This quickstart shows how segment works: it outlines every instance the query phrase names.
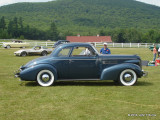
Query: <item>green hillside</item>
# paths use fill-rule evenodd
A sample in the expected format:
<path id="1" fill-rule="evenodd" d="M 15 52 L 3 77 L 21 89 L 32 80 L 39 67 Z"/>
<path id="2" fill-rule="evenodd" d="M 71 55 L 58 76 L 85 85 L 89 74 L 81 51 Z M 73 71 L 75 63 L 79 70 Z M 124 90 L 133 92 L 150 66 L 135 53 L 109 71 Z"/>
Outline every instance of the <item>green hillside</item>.
<path id="1" fill-rule="evenodd" d="M 5 18 L 9 20 L 16 16 L 17 17 L 22 17 L 24 21 L 24 23 L 42 30 L 47 30 L 49 27 L 50 23 L 54 20 L 59 30 L 64 31 L 69 31 L 77 33 L 84 33 L 90 31 L 97 31 L 97 29 L 114 28 L 125 28 L 148 29 L 159 29 L 160 27 L 160 7 L 158 7 L 142 3 L 132 0 L 59 0 L 50 2 L 42 3 L 19 3 L 0 7 L 0 17 L 4 16 Z"/>

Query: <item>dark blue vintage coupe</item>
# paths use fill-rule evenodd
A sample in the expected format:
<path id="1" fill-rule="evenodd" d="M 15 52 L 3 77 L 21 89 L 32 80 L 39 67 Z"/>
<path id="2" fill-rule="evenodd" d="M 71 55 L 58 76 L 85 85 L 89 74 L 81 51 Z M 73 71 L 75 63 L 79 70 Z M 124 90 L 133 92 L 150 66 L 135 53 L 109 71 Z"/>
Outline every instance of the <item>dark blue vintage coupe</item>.
<path id="1" fill-rule="evenodd" d="M 49 56 L 43 57 L 33 60 L 29 62 L 25 65 L 20 67 L 19 71 L 14 75 L 22 80 L 27 81 L 37 81 L 39 85 L 44 86 L 51 86 L 54 82 L 62 80 L 64 81 L 71 80 L 69 81 L 78 80 L 113 80 L 118 83 L 125 86 L 131 86 L 135 84 L 138 78 L 140 78 L 147 75 L 147 72 L 142 71 L 141 61 L 140 57 L 136 55 L 103 55 L 99 54 L 95 47 L 90 44 L 86 43 L 66 43 L 68 44 L 63 44 L 56 47 L 54 51 Z"/>

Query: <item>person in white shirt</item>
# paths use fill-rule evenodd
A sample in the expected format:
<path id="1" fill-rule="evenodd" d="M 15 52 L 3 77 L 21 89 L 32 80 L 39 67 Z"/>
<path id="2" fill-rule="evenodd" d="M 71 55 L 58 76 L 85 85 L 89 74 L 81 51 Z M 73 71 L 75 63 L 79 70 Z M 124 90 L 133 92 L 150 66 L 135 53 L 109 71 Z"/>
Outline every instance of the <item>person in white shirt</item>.
<path id="1" fill-rule="evenodd" d="M 84 55 L 90 55 L 91 53 L 87 47 L 84 53 Z"/>

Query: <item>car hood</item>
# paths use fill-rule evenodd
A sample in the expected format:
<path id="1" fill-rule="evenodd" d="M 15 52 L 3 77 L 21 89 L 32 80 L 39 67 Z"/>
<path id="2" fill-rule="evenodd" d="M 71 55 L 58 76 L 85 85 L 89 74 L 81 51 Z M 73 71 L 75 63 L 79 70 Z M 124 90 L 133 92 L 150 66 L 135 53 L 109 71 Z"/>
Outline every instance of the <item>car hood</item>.
<path id="1" fill-rule="evenodd" d="M 12 44 L 14 42 L 3 42 L 4 46 L 6 44 Z"/>
<path id="2" fill-rule="evenodd" d="M 20 53 L 24 51 L 28 52 L 29 51 L 32 49 L 23 49 L 19 50 L 13 53 Z"/>

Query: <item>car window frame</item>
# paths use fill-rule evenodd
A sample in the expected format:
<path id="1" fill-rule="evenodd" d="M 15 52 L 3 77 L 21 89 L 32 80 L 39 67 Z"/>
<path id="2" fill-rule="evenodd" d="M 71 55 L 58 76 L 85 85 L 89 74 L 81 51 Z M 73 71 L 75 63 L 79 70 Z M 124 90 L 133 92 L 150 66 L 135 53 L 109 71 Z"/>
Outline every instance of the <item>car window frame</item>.
<path id="1" fill-rule="evenodd" d="M 72 51 L 70 53 L 69 57 L 77 58 L 81 58 L 84 57 L 82 58 L 86 57 L 87 58 L 92 57 L 96 57 L 97 55 L 96 56 L 97 52 L 90 46 L 82 46 L 80 45 L 78 46 L 79 45 L 72 47 Z M 72 56 L 72 54 L 74 50 L 75 47 L 85 47 L 90 48 L 93 52 L 94 54 L 95 52 L 95 55 L 91 55 L 85 56 L 86 55 L 78 56 Z"/>
<path id="2" fill-rule="evenodd" d="M 56 57 L 61 58 L 65 58 L 69 57 L 73 48 L 74 47 L 65 47 L 61 49 L 57 52 Z M 70 48 L 70 50 L 67 56 L 58 56 L 58 55 L 62 50 L 63 49 L 68 49 L 66 48 Z"/>

